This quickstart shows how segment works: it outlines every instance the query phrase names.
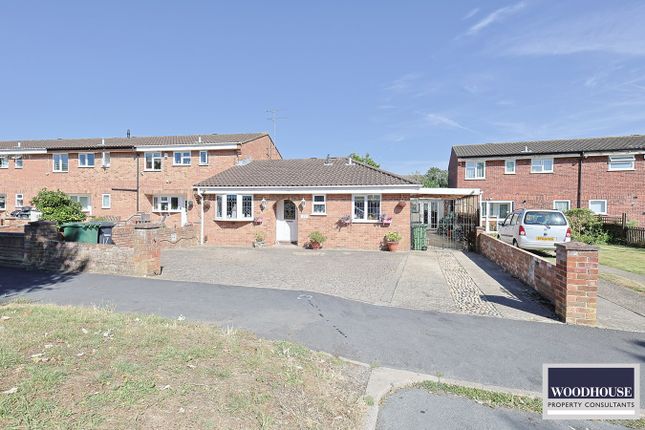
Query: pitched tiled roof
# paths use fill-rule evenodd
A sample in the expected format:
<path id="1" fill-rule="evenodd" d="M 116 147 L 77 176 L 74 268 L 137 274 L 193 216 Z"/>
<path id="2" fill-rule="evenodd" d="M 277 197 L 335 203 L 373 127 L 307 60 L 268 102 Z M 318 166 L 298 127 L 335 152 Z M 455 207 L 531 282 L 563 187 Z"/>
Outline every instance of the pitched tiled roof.
<path id="1" fill-rule="evenodd" d="M 337 186 L 377 186 L 400 185 L 418 185 L 413 182 L 398 175 L 357 162 L 347 163 L 348 158 L 330 158 L 328 163 L 326 159 L 311 158 L 307 159 L 272 160 L 256 160 L 244 165 L 237 165 L 197 184 L 198 187 L 280 187 Z"/>
<path id="2" fill-rule="evenodd" d="M 509 142 L 507 143 L 493 143 L 453 146 L 453 149 L 458 157 L 476 157 L 519 155 L 534 154 L 550 154 L 584 152 L 596 152 L 630 150 L 645 150 L 645 136 L 641 135 L 633 135 L 631 136 L 590 138 L 537 141 Z"/>
<path id="3" fill-rule="evenodd" d="M 242 144 L 267 135 L 266 133 L 247 133 L 243 134 L 211 134 L 195 135 L 173 136 L 157 136 L 104 138 L 105 145 L 102 144 L 103 138 L 60 139 L 8 141 L 0 141 L 0 149 L 15 149 L 19 143 L 21 148 L 69 149 L 120 148 L 131 148 L 141 146 L 165 146 L 197 144 L 201 137 L 201 145 L 231 143 Z"/>

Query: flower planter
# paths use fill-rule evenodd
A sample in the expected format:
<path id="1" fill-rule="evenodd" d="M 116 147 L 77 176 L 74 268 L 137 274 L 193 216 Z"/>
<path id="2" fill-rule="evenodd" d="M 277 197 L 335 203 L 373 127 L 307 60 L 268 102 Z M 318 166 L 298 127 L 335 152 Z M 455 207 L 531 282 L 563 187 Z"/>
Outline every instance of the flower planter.
<path id="1" fill-rule="evenodd" d="M 321 244 L 317 242 L 312 242 L 314 241 L 310 242 L 310 248 L 316 250 L 321 248 Z"/>
<path id="2" fill-rule="evenodd" d="M 389 252 L 395 252 L 398 250 L 399 246 L 399 242 L 386 242 L 386 245 Z"/>

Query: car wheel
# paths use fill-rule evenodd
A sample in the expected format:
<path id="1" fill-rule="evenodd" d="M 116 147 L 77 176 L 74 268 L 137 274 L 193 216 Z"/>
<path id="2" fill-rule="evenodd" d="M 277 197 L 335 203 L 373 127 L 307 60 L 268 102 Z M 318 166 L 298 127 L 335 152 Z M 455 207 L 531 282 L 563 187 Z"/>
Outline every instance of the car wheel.
<path id="1" fill-rule="evenodd" d="M 519 248 L 519 244 L 518 243 L 514 238 L 513 242 L 513 246 Z"/>
<path id="2" fill-rule="evenodd" d="M 497 234 L 496 238 L 499 240 L 501 240 L 501 235 Z"/>

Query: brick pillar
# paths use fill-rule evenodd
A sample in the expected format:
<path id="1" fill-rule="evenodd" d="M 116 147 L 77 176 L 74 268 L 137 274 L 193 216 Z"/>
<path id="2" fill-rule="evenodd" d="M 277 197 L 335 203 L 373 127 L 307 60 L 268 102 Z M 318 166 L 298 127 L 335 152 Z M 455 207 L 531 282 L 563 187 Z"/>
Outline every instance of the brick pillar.
<path id="1" fill-rule="evenodd" d="M 597 298 L 599 273 L 598 264 L 598 248 L 578 242 L 569 242 L 556 245 L 556 278 L 554 284 L 554 302 L 556 314 L 566 323 L 591 326 L 596 325 Z"/>
<path id="2" fill-rule="evenodd" d="M 25 235 L 24 244 L 24 261 L 25 267 L 31 270 L 35 270 L 47 268 L 52 256 L 60 254 L 59 249 L 63 241 L 62 236 L 55 222 L 47 221 L 29 222 L 24 228 Z"/>
<path id="3" fill-rule="evenodd" d="M 161 250 L 158 238 L 160 225 L 156 224 L 137 224 L 134 228 L 133 244 L 134 252 L 134 270 L 136 275 L 143 276 L 152 276 L 161 274 L 160 255 Z"/>
<path id="4" fill-rule="evenodd" d="M 478 226 L 475 230 L 475 245 L 474 243 L 475 248 L 475 252 L 480 253 L 481 253 L 480 235 L 485 234 L 485 228 L 483 227 Z"/>

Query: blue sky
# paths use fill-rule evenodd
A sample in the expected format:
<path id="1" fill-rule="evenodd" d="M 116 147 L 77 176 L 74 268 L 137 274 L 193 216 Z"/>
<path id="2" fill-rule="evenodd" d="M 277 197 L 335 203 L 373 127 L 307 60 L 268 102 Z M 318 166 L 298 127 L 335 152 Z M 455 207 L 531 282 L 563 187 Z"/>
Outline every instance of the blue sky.
<path id="1" fill-rule="evenodd" d="M 385 168 L 402 173 L 447 165 L 451 145 L 501 141 L 631 134 L 645 133 L 645 4 L 641 2 L 575 1 L 559 2 L 536 0 L 487 2 L 263 1 L 253 2 L 73 1 L 12 1 L 0 3 L 0 139 L 122 136 L 129 127 L 135 135 L 272 131 L 266 109 L 281 109 L 276 141 L 284 157 L 306 157 L 370 152 Z"/>

